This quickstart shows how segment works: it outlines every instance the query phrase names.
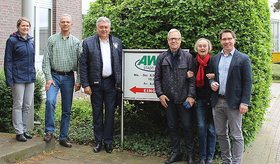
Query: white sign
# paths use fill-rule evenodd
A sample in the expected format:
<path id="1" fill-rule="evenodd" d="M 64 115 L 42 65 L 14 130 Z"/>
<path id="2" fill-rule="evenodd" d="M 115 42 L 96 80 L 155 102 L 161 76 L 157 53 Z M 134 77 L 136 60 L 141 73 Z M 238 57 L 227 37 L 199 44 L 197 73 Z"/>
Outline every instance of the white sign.
<path id="1" fill-rule="evenodd" d="M 167 50 L 162 49 L 156 50 L 150 50 L 144 49 L 146 50 L 131 50 L 133 49 L 128 50 L 124 49 L 123 62 L 123 89 L 124 93 L 123 95 L 123 99 L 130 100 L 140 100 L 155 101 L 159 101 L 159 100 L 155 93 L 154 82 L 155 68 L 159 54 Z"/>

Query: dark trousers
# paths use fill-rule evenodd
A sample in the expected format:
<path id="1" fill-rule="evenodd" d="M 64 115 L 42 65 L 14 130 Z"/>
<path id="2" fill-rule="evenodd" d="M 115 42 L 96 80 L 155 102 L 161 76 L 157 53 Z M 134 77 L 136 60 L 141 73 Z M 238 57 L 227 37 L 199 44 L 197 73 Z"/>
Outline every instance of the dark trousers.
<path id="1" fill-rule="evenodd" d="M 171 140 L 171 148 L 173 152 L 180 152 L 180 137 L 179 132 L 180 124 L 178 123 L 181 123 L 183 131 L 186 147 L 187 154 L 191 156 L 193 155 L 193 134 L 192 129 L 191 112 L 192 108 L 188 110 L 184 109 L 182 104 L 175 104 L 172 102 L 168 102 L 168 107 L 166 110 L 166 114 L 168 126 L 169 133 Z"/>
<path id="2" fill-rule="evenodd" d="M 117 92 L 115 86 L 115 81 L 113 77 L 110 78 L 102 79 L 101 86 L 95 86 L 91 87 L 92 89 L 91 101 L 92 105 L 93 117 L 93 129 L 95 140 L 95 142 L 102 142 L 102 141 L 106 144 L 112 144 L 113 139 L 114 123 L 114 118 L 116 99 Z M 103 108 L 103 103 L 105 106 L 105 108 Z M 105 112 L 103 112 L 103 109 L 105 109 Z M 105 113 L 105 117 L 103 116 Z"/>

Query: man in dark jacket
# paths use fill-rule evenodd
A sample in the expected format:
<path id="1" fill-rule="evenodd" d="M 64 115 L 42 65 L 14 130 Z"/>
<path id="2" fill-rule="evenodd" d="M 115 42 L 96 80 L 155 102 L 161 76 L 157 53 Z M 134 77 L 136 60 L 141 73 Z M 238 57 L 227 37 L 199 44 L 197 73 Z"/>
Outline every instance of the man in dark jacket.
<path id="1" fill-rule="evenodd" d="M 193 146 L 191 124 L 191 112 L 188 108 L 184 108 L 183 103 L 187 103 L 189 107 L 193 106 L 194 102 L 195 94 L 195 77 L 187 77 L 187 72 L 193 69 L 193 59 L 192 55 L 187 52 L 185 52 L 180 48 L 181 40 L 181 36 L 180 32 L 176 29 L 171 29 L 168 34 L 167 41 L 168 41 L 169 49 L 161 54 L 158 58 L 158 62 L 156 66 L 155 73 L 155 85 L 156 93 L 160 100 L 161 105 L 166 109 L 166 114 L 171 141 L 171 145 L 172 153 L 169 159 L 164 162 L 167 163 L 172 163 L 181 160 L 182 154 L 180 148 L 180 137 L 178 131 L 179 126 L 178 123 L 180 119 L 185 137 L 186 148 L 189 163 L 193 163 L 192 154 L 193 156 Z"/>
<path id="2" fill-rule="evenodd" d="M 82 86 L 86 94 L 91 95 L 91 99 L 93 114 L 94 128 L 95 146 L 93 150 L 96 154 L 101 150 L 103 143 L 105 149 L 107 153 L 112 153 L 112 148 L 114 120 L 114 116 L 116 104 L 117 92 L 120 91 L 121 81 L 121 65 L 122 45 L 121 40 L 111 35 L 110 36 L 110 31 L 111 23 L 109 19 L 105 17 L 99 17 L 96 23 L 96 28 L 97 34 L 88 38 L 84 40 L 82 45 L 83 49 L 80 60 L 80 77 Z M 105 105 L 105 118 L 103 123 L 103 102 Z"/>

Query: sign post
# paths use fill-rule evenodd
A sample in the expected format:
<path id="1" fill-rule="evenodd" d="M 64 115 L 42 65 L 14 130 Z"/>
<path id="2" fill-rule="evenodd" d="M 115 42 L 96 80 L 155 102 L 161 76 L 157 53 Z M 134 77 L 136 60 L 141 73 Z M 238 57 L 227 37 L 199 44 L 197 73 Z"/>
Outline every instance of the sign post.
<path id="1" fill-rule="evenodd" d="M 122 75 L 123 75 L 122 79 L 123 93 L 122 97 L 121 114 L 121 144 L 123 147 L 123 139 L 124 133 L 123 135 L 124 123 L 123 119 L 124 111 L 123 100 L 128 100 L 151 101 L 159 101 L 155 93 L 154 82 L 155 69 L 157 61 L 159 54 L 167 50 L 164 49 L 156 49 L 158 50 L 152 49 L 124 49 L 123 52 Z"/>
<path id="2" fill-rule="evenodd" d="M 148 49 L 143 50 L 139 49 L 141 50 L 124 50 L 123 61 L 123 88 L 124 94 L 123 98 L 126 100 L 141 100 L 154 101 L 158 101 L 158 99 L 155 93 L 154 84 L 155 67 L 157 62 L 158 55 L 162 52 L 166 50 L 162 49 L 158 50 L 146 50 Z"/>

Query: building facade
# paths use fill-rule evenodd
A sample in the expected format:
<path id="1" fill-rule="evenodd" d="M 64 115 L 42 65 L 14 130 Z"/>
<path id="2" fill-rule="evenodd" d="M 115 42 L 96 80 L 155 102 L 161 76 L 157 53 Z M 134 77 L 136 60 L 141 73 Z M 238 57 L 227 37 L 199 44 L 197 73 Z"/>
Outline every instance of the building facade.
<path id="1" fill-rule="evenodd" d="M 71 32 L 75 36 L 80 39 L 82 39 L 82 0 L 8 0 L 0 0 L 0 18 L 2 21 L 2 25 L 0 29 L 0 68 L 3 67 L 4 59 L 4 54 L 6 41 L 10 34 L 17 31 L 16 24 L 17 20 L 22 16 L 27 17 L 31 22 L 30 35 L 34 37 L 35 41 L 36 53 L 36 69 L 41 71 L 41 64 L 45 50 L 47 39 L 50 35 L 60 31 L 59 24 L 59 19 L 62 14 L 66 13 L 71 15 L 73 20 L 73 26 Z"/>
<path id="2" fill-rule="evenodd" d="M 272 52 L 280 52 L 280 19 L 273 19 L 271 20 L 272 28 L 272 41 L 273 39 L 272 48 Z"/>
<path id="3" fill-rule="evenodd" d="M 270 6 L 271 20 L 272 36 L 272 42 L 273 40 L 272 47 L 272 52 L 276 52 L 280 53 L 280 11 L 277 12 L 272 9 L 274 9 L 273 4 L 280 0 L 270 0 L 268 1 Z"/>

